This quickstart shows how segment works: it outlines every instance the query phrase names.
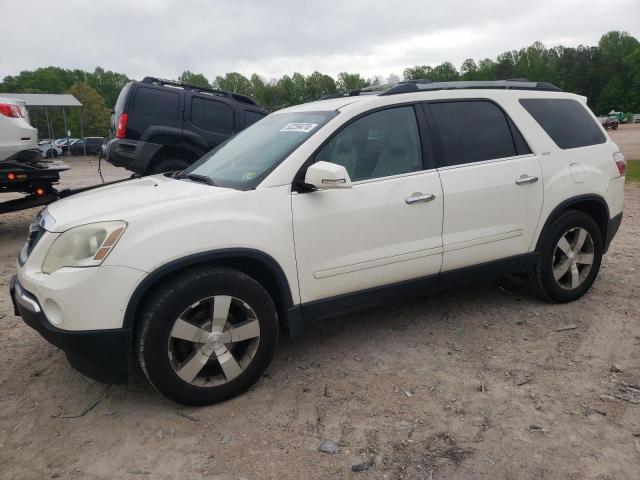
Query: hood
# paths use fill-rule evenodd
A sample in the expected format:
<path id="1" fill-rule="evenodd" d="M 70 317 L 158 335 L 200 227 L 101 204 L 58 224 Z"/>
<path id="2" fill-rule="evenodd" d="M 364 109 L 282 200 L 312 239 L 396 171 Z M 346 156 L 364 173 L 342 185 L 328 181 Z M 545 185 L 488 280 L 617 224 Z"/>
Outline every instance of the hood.
<path id="1" fill-rule="evenodd" d="M 122 220 L 126 221 L 134 217 L 180 204 L 186 204 L 222 195 L 240 194 L 237 190 L 212 186 L 187 180 L 178 180 L 161 175 L 157 175 L 129 180 L 79 193 L 53 203 L 46 208 L 51 218 L 46 230 L 54 232 L 61 232 L 78 225 L 103 221 Z"/>

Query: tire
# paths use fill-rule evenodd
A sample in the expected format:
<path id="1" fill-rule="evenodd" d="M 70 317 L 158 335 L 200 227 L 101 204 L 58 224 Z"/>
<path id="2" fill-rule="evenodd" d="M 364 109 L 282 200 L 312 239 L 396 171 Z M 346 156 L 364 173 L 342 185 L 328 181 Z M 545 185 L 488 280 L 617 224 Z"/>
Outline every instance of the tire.
<path id="1" fill-rule="evenodd" d="M 539 250 L 539 254 L 532 277 L 532 285 L 537 293 L 548 301 L 556 303 L 562 303 L 576 300 L 586 293 L 594 282 L 600 268 L 603 251 L 603 244 L 602 233 L 593 218 L 583 212 L 570 210 L 563 213 L 556 219 L 552 223 L 546 231 Z M 575 251 L 583 230 L 586 232 L 581 249 Z M 574 276 L 574 265 L 577 272 Z M 571 251 L 566 255 L 565 250 Z M 565 242 L 560 243 L 564 237 Z"/>
<path id="2" fill-rule="evenodd" d="M 612 130 L 617 130 L 618 128 L 618 124 L 614 124 L 612 128 L 614 129 Z"/>
<path id="3" fill-rule="evenodd" d="M 278 320 L 273 300 L 260 284 L 244 273 L 228 268 L 198 268 L 189 271 L 159 287 L 145 303 L 136 336 L 136 346 L 139 363 L 148 380 L 160 393 L 179 403 L 195 406 L 212 404 L 234 397 L 251 387 L 262 375 L 272 359 L 278 340 Z M 248 338 L 227 344 L 230 336 L 243 337 Z M 198 336 L 197 340 L 185 340 L 185 335 L 194 338 Z M 216 311 L 219 318 L 225 317 L 222 321 L 215 321 Z M 201 337 L 203 330 L 210 338 Z M 259 325 L 258 337 L 254 335 Z M 220 339 L 210 337 L 220 334 Z M 226 310 L 226 317 L 219 314 Z"/>
<path id="4" fill-rule="evenodd" d="M 56 150 L 50 149 L 46 151 L 46 158 L 57 158 L 58 156 L 58 154 Z"/>
<path id="5" fill-rule="evenodd" d="M 157 165 L 151 167 L 150 174 L 157 174 L 169 172 L 182 170 L 188 167 L 190 164 L 182 160 L 176 159 L 163 159 L 158 162 Z"/>

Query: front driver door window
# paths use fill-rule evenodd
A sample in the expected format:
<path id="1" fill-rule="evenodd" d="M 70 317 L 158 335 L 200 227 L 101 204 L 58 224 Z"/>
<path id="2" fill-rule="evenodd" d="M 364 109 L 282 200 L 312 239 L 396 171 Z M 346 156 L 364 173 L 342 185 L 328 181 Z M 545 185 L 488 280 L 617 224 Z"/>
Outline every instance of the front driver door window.
<path id="1" fill-rule="evenodd" d="M 325 161 L 343 165 L 353 181 L 361 181 L 419 171 L 422 170 L 422 157 L 420 137 L 413 106 L 405 106 L 379 111 L 368 115 L 350 124 L 337 134 L 315 157 L 315 161 Z"/>

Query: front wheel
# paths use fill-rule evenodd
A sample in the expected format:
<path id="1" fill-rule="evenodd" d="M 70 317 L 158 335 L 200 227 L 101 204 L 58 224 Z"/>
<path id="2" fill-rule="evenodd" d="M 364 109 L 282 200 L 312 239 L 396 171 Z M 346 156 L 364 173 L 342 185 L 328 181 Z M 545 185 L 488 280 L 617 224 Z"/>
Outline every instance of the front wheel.
<path id="1" fill-rule="evenodd" d="M 567 211 L 555 220 L 548 229 L 541 246 L 533 277 L 533 285 L 540 295 L 550 301 L 560 303 L 578 299 L 591 287 L 599 271 L 603 252 L 603 243 L 601 231 L 593 218 L 583 212 L 575 211 Z"/>
<path id="2" fill-rule="evenodd" d="M 241 272 L 225 268 L 203 268 L 193 270 L 161 286 L 146 303 L 137 337 L 137 351 L 140 365 L 151 384 L 164 395 L 180 403 L 197 406 L 220 402 L 242 393 L 259 379 L 272 359 L 278 339 L 278 326 L 276 310 L 271 297 L 257 281 Z"/>

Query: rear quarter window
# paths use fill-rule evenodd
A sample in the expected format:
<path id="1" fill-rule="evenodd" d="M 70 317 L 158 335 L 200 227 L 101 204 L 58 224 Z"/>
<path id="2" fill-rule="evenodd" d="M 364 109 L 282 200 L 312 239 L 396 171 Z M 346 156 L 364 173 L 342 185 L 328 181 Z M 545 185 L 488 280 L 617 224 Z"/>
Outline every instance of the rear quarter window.
<path id="1" fill-rule="evenodd" d="M 246 123 L 245 127 L 247 127 L 260 120 L 266 116 L 268 114 L 249 110 L 245 110 L 245 123 Z"/>
<path id="2" fill-rule="evenodd" d="M 116 115 L 119 115 L 124 112 L 127 96 L 131 88 L 131 84 L 129 83 L 122 88 L 115 105 L 114 110 Z"/>
<path id="3" fill-rule="evenodd" d="M 139 87 L 135 93 L 133 104 L 129 113 L 139 114 L 166 120 L 173 120 L 177 119 L 179 111 L 180 93 L 163 90 L 143 87 Z"/>
<path id="4" fill-rule="evenodd" d="M 571 149 L 605 143 L 606 139 L 599 126 L 584 106 L 578 101 L 571 99 L 520 99 L 520 103 L 527 111 L 540 125 L 560 149 Z"/>

